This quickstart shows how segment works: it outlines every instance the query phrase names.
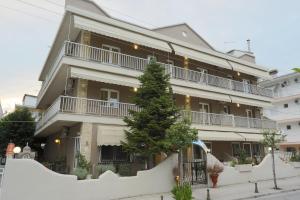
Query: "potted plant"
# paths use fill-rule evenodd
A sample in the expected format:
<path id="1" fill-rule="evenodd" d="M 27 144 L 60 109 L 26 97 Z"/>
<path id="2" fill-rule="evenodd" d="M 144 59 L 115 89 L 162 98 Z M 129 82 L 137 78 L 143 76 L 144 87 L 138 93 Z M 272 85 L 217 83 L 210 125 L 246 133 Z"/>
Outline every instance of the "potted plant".
<path id="1" fill-rule="evenodd" d="M 211 180 L 213 184 L 213 188 L 215 188 L 217 185 L 219 175 L 224 169 L 224 165 L 217 159 L 212 155 L 209 152 L 207 155 L 207 173 L 208 173 Z"/>
<path id="2" fill-rule="evenodd" d="M 246 152 L 243 150 L 242 149 L 239 153 L 239 155 L 235 161 L 236 162 L 232 162 L 232 166 L 236 168 L 235 169 L 239 171 L 240 172 L 247 172 L 252 171 L 252 159 L 247 158 Z"/>
<path id="3" fill-rule="evenodd" d="M 290 164 L 295 168 L 300 168 L 300 155 L 293 154 L 291 158 L 290 159 Z"/>
<path id="4" fill-rule="evenodd" d="M 77 157 L 78 161 L 77 166 L 73 173 L 73 174 L 77 176 L 78 180 L 83 180 L 87 178 L 91 167 L 90 163 L 86 160 L 85 156 L 79 153 L 78 152 Z M 88 176 L 90 176 L 89 179 L 91 178 L 91 175 Z"/>

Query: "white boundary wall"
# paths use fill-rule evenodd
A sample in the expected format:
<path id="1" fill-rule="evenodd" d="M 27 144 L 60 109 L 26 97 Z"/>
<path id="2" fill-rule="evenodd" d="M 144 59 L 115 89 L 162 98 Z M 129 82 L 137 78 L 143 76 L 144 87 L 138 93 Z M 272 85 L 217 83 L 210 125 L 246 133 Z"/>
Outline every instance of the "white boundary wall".
<path id="1" fill-rule="evenodd" d="M 224 170 L 220 175 L 218 181 L 218 186 L 226 185 L 244 183 L 251 181 L 251 182 L 267 180 L 273 179 L 272 168 L 272 158 L 271 154 L 268 154 L 259 165 L 252 167 L 251 171 L 244 172 L 240 172 L 236 169 L 234 167 L 226 166 L 225 165 Z M 296 168 L 289 163 L 287 163 L 281 160 L 278 153 L 276 153 L 275 156 L 275 166 L 277 178 L 286 178 L 291 177 L 300 176 L 300 168 Z"/>
<path id="2" fill-rule="evenodd" d="M 141 171 L 137 173 L 137 176 L 129 177 L 120 177 L 112 172 L 108 171 L 101 175 L 98 179 L 84 180 L 78 181 L 76 177 L 72 175 L 61 175 L 49 170 L 39 163 L 33 160 L 27 159 L 9 159 L 5 168 L 5 174 L 1 190 L 1 200 L 84 200 L 102 200 L 117 199 L 125 197 L 159 193 L 170 192 L 175 184 L 173 170 L 177 166 L 178 154 L 174 154 L 154 168 L 146 171 Z"/>

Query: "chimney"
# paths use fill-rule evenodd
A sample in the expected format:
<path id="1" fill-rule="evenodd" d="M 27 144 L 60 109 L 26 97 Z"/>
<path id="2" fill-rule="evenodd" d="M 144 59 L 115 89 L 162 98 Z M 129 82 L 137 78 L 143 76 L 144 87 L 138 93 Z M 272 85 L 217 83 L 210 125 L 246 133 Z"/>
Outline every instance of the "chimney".
<path id="1" fill-rule="evenodd" d="M 251 52 L 251 40 L 249 39 L 247 39 L 247 44 L 248 52 Z"/>

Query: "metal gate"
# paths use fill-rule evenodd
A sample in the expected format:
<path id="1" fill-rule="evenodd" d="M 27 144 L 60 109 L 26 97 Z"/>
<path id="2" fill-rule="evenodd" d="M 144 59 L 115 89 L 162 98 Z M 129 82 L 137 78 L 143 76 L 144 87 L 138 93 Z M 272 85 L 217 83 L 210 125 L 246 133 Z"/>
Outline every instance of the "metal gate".
<path id="1" fill-rule="evenodd" d="M 206 161 L 204 160 L 200 160 L 202 161 L 198 161 L 184 162 L 183 165 L 183 182 L 189 183 L 193 185 L 196 184 L 207 184 L 207 178 Z"/>

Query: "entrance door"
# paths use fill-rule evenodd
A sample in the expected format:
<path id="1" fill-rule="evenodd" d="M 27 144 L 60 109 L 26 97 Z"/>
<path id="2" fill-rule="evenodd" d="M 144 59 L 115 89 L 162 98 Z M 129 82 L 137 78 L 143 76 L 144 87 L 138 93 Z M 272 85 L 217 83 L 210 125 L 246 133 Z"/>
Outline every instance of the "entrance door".
<path id="1" fill-rule="evenodd" d="M 202 124 L 210 124 L 210 118 L 209 113 L 210 107 L 209 109 L 209 104 L 205 103 L 201 103 L 200 101 L 199 106 L 199 110 L 201 113 L 200 115 L 202 116 L 202 120 L 200 120 L 204 123 Z"/>
<path id="2" fill-rule="evenodd" d="M 252 110 L 248 109 L 246 109 L 246 115 L 248 119 L 247 118 L 248 124 L 248 126 L 249 128 L 254 126 L 253 115 L 253 114 Z"/>
<path id="3" fill-rule="evenodd" d="M 120 48 L 108 45 L 103 44 L 102 47 L 104 49 L 108 51 L 104 51 L 103 56 L 103 60 L 101 61 L 115 65 L 120 65 Z"/>
<path id="4" fill-rule="evenodd" d="M 251 87 L 250 80 L 244 79 L 243 80 L 244 91 L 247 93 L 250 93 L 251 91 Z"/>

